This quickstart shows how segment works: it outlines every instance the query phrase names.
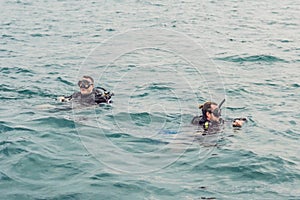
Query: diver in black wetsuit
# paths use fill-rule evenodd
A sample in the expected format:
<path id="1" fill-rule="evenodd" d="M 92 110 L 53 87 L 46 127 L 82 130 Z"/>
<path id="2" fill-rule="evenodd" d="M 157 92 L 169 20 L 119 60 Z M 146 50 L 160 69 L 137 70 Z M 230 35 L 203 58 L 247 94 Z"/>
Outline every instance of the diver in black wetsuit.
<path id="1" fill-rule="evenodd" d="M 94 88 L 94 81 L 92 77 L 88 76 L 83 76 L 82 81 L 81 79 L 78 83 L 79 88 L 80 86 L 80 92 L 76 92 L 69 96 L 63 96 L 58 98 L 57 100 L 61 102 L 67 102 L 72 100 L 73 101 L 80 104 L 87 105 L 95 105 L 101 103 L 112 103 L 111 98 L 113 95 L 113 93 L 111 93 L 100 87 Z M 103 94 L 100 90 L 99 89 L 103 90 Z"/>
<path id="2" fill-rule="evenodd" d="M 203 115 L 194 117 L 191 124 L 203 126 L 204 130 L 207 131 L 219 129 L 220 125 L 224 124 L 224 120 L 221 117 L 221 107 L 224 102 L 225 102 L 225 98 L 219 105 L 213 102 L 207 102 L 204 104 L 199 106 L 199 109 L 202 109 L 202 114 Z M 246 120 L 246 118 L 237 118 L 233 120 L 232 125 L 234 127 L 242 127 L 243 124 Z"/>

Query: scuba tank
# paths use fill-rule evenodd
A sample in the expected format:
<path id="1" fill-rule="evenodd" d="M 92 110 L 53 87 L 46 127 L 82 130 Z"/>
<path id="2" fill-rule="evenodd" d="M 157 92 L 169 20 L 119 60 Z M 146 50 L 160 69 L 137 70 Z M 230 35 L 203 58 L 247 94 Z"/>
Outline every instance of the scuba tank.
<path id="1" fill-rule="evenodd" d="M 96 87 L 95 94 L 95 101 L 97 104 L 102 103 L 112 103 L 111 97 L 114 96 L 114 93 L 112 93 L 101 87 Z M 99 91 L 101 90 L 104 92 Z"/>

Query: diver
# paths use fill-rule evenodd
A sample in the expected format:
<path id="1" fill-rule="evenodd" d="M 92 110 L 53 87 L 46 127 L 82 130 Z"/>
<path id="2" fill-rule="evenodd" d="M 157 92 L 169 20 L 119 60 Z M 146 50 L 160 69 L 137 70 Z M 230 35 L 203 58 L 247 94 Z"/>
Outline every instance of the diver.
<path id="1" fill-rule="evenodd" d="M 215 131 L 220 129 L 220 125 L 224 125 L 224 121 L 221 117 L 221 107 L 224 102 L 225 102 L 225 98 L 219 105 L 217 103 L 213 102 L 207 102 L 202 105 L 198 106 L 200 107 L 198 108 L 202 110 L 202 115 L 200 116 L 195 116 L 192 120 L 192 124 L 202 126 L 205 131 L 209 131 L 213 130 Z M 243 123 L 247 121 L 247 119 L 245 118 L 235 118 L 232 122 L 232 126 L 238 128 L 242 127 Z"/>
<path id="2" fill-rule="evenodd" d="M 92 77 L 90 76 L 83 76 L 81 80 L 77 82 L 80 89 L 80 92 L 76 92 L 69 96 L 65 96 L 59 97 L 56 99 L 61 102 L 67 102 L 72 100 L 73 101 L 80 104 L 87 105 L 94 105 L 102 103 L 112 103 L 111 97 L 115 94 L 109 92 L 105 89 L 100 87 L 94 87 L 94 81 Z M 100 91 L 101 88 L 103 92 Z"/>

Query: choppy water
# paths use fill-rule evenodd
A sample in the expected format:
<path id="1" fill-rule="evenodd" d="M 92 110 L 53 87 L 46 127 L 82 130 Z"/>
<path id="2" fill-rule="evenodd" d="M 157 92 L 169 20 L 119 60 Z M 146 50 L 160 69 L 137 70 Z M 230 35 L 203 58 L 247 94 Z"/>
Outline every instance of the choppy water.
<path id="1" fill-rule="evenodd" d="M 300 95 L 299 2 L 295 0 L 279 1 L 176 1 L 71 1 L 65 0 L 11 1 L 5 0 L 0 3 L 1 10 L 0 43 L 1 76 L 0 163 L 0 199 L 300 199 L 299 99 Z M 248 117 L 248 123 L 240 130 L 235 130 L 228 126 L 217 135 L 203 137 L 197 128 L 190 125 L 191 118 L 198 114 L 197 105 L 207 100 L 220 101 L 226 97 L 223 113 L 225 118 Z M 114 104 L 97 107 L 71 109 L 73 105 L 59 103 L 54 100 L 58 95 L 71 94 L 77 90 L 76 83 L 82 74 L 92 75 L 98 84 L 115 92 Z"/>

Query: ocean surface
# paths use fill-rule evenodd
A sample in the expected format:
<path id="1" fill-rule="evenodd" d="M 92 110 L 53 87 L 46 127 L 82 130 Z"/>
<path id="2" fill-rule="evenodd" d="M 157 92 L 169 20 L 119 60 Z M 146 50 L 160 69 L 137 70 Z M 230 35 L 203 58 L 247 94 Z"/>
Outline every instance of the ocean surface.
<path id="1" fill-rule="evenodd" d="M 122 1 L 68 0 L 0 0 L 0 63 L 1 67 L 0 96 L 0 200 L 19 199 L 150 199 L 300 199 L 300 113 L 299 109 L 300 87 L 300 2 L 296 0 L 277 1 L 273 0 L 257 1 L 234 0 L 230 1 L 208 0 L 157 1 L 143 0 Z M 115 93 L 112 104 L 86 107 L 56 101 L 57 96 L 70 95 L 78 90 L 77 81 L 84 75 L 91 75 L 95 80 L 95 84 Z M 198 106 L 206 101 L 220 102 L 226 98 L 222 111 L 223 118 L 228 122 L 217 134 L 203 135 L 201 128 L 191 125 L 191 119 L 200 113 Z M 246 117 L 249 121 L 240 129 L 231 128 L 230 120 L 236 117 Z"/>

